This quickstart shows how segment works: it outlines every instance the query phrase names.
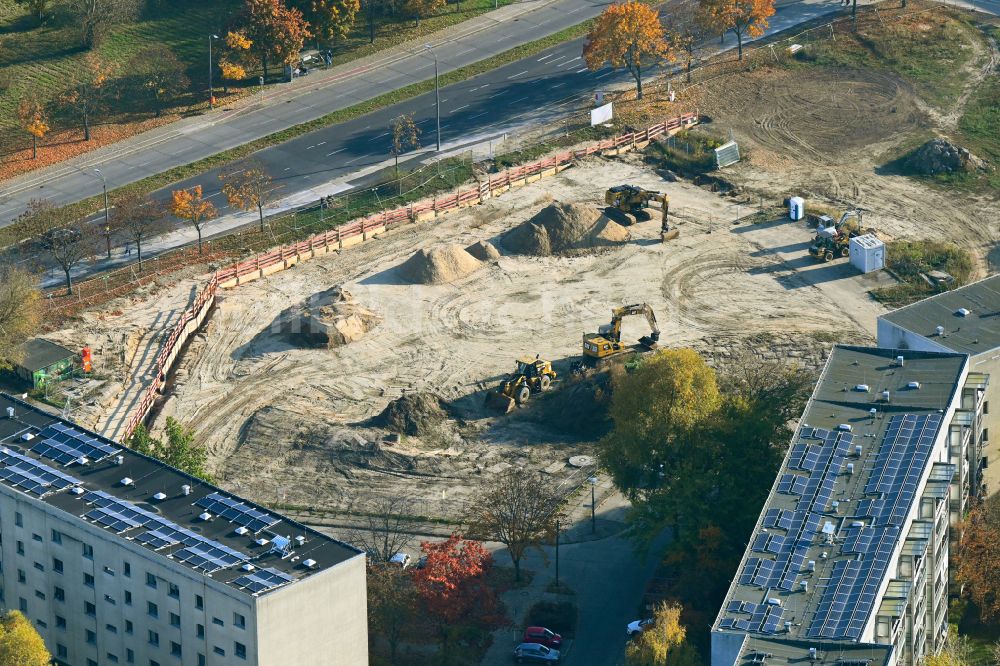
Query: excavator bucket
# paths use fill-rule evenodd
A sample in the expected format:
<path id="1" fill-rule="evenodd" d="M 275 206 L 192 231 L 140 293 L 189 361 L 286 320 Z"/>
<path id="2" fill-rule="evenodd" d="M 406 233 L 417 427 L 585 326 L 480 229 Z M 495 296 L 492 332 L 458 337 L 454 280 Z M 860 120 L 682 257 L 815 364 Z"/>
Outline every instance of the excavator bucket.
<path id="1" fill-rule="evenodd" d="M 486 395 L 485 406 L 489 409 L 505 414 L 511 413 L 514 409 L 516 405 L 515 400 L 501 392 L 494 390 L 489 390 Z"/>
<path id="2" fill-rule="evenodd" d="M 665 231 L 661 232 L 661 243 L 665 243 L 671 240 L 678 238 L 679 234 L 679 229 L 671 229 L 673 230 Z"/>

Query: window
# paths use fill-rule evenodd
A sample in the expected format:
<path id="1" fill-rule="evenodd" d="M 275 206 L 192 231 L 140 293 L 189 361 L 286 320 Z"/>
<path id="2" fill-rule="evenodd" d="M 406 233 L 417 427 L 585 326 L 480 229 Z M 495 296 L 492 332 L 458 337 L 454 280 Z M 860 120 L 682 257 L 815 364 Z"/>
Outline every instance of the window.
<path id="1" fill-rule="evenodd" d="M 157 585 L 157 581 L 155 576 L 150 573 L 146 573 L 146 585 L 151 588 L 156 589 Z"/>
<path id="2" fill-rule="evenodd" d="M 58 530 L 52 529 L 51 532 L 51 541 L 56 544 L 62 544 L 62 534 Z"/>
<path id="3" fill-rule="evenodd" d="M 85 601 L 84 606 L 85 604 L 85 615 L 92 616 L 96 615 L 96 606 L 91 602 Z"/>
<path id="4" fill-rule="evenodd" d="M 172 612 L 170 614 L 170 624 L 175 627 L 180 627 L 181 619 L 179 615 Z"/>
<path id="5" fill-rule="evenodd" d="M 175 642 L 171 642 L 171 655 L 177 657 L 181 657 L 181 645 Z"/>
<path id="6" fill-rule="evenodd" d="M 103 569 L 104 573 L 111 576 L 115 576 L 115 571 L 111 568 L 107 566 L 104 566 Z"/>
<path id="7" fill-rule="evenodd" d="M 86 630 L 86 642 L 89 644 L 96 644 L 96 633 L 91 630 Z"/>
<path id="8" fill-rule="evenodd" d="M 129 663 L 135 663 L 134 651 L 130 649 L 126 649 L 126 662 Z"/>
<path id="9" fill-rule="evenodd" d="M 155 603 L 151 602 L 147 602 L 147 614 L 154 618 L 158 616 L 158 607 Z"/>
<path id="10" fill-rule="evenodd" d="M 43 628 L 47 628 L 47 623 L 41 619 L 37 619 L 36 622 L 38 626 Z"/>
<path id="11" fill-rule="evenodd" d="M 158 662 L 154 660 L 150 660 L 149 665 L 150 666 L 160 666 L 159 662 Z"/>
<path id="12" fill-rule="evenodd" d="M 105 594 L 104 596 L 104 600 L 109 603 L 116 606 L 116 602 L 114 598 L 109 594 Z"/>
<path id="13" fill-rule="evenodd" d="M 225 650 L 219 646 L 215 646 L 213 649 L 214 653 L 220 656 L 225 656 Z"/>
<path id="14" fill-rule="evenodd" d="M 53 558 L 53 570 L 57 573 L 62 574 L 64 570 L 64 565 L 63 561 L 57 558 Z"/>
<path id="15" fill-rule="evenodd" d="M 32 536 L 32 540 L 38 542 L 43 542 L 43 538 L 41 535 L 33 533 Z"/>
<path id="16" fill-rule="evenodd" d="M 93 588 L 95 583 L 95 579 L 93 575 L 88 573 L 84 573 L 84 585 L 88 587 Z"/>
<path id="17" fill-rule="evenodd" d="M 97 662 L 91 659 L 87 659 L 87 666 L 98 666 Z"/>
<path id="18" fill-rule="evenodd" d="M 22 597 L 23 598 L 19 598 L 19 610 L 23 613 L 27 613 L 27 601 L 26 599 Z"/>
<path id="19" fill-rule="evenodd" d="M 206 659 L 204 654 L 199 653 L 198 656 L 198 660 L 197 662 L 198 666 L 206 666 Z"/>
<path id="20" fill-rule="evenodd" d="M 177 585 L 170 583 L 169 586 L 168 596 L 175 599 L 179 599 L 179 589 Z"/>
<path id="21" fill-rule="evenodd" d="M 200 595 L 196 595 L 196 609 L 201 610 L 205 609 L 204 608 L 204 601 L 202 596 Z"/>
<path id="22" fill-rule="evenodd" d="M 125 622 L 125 633 L 130 635 L 133 634 L 134 630 L 134 626 L 132 622 L 133 621 L 127 620 Z"/>
<path id="23" fill-rule="evenodd" d="M 17 577 L 18 583 L 25 583 L 26 581 L 26 575 L 24 571 L 25 570 L 19 569 L 17 571 Z"/>
<path id="24" fill-rule="evenodd" d="M 19 512 L 15 512 L 15 525 L 19 527 L 23 527 L 23 518 L 21 513 Z"/>
<path id="25" fill-rule="evenodd" d="M 982 438 L 981 438 L 983 442 L 987 442 L 989 439 L 989 435 L 988 428 L 983 428 L 982 433 Z"/>
<path id="26" fill-rule="evenodd" d="M 93 548 L 91 545 L 84 543 L 82 546 L 82 554 L 84 558 L 88 559 L 93 560 Z"/>
<path id="27" fill-rule="evenodd" d="M 116 634 L 118 633 L 117 627 L 113 625 L 107 623 L 106 628 L 106 629 L 109 633 Z"/>
<path id="28" fill-rule="evenodd" d="M 152 630 L 148 630 L 148 641 L 150 645 L 159 646 L 159 637 L 158 633 Z"/>
<path id="29" fill-rule="evenodd" d="M 117 663 L 119 662 L 119 658 L 115 655 L 111 653 L 107 653 L 106 656 L 108 662 L 113 663 Z"/>
<path id="30" fill-rule="evenodd" d="M 58 658 L 67 658 L 68 654 L 68 650 L 65 646 L 61 644 L 57 644 L 57 650 L 56 650 Z"/>
<path id="31" fill-rule="evenodd" d="M 63 617 L 57 615 L 55 618 L 56 622 L 56 627 L 62 629 L 66 629 L 66 619 Z"/>
<path id="32" fill-rule="evenodd" d="M 34 562 L 33 565 L 35 569 L 44 572 L 44 567 L 41 563 L 37 562 Z"/>
<path id="33" fill-rule="evenodd" d="M 205 629 L 204 625 L 200 624 L 197 624 L 196 629 L 197 638 L 202 639 L 205 637 Z"/>
<path id="34" fill-rule="evenodd" d="M 132 594 L 131 592 L 126 590 L 124 593 L 124 601 L 126 605 L 132 605 Z"/>
<path id="35" fill-rule="evenodd" d="M 45 601 L 46 595 L 42 592 L 36 589 L 35 594 L 35 596 L 41 600 Z"/>
<path id="36" fill-rule="evenodd" d="M 131 567 L 129 562 L 125 561 L 124 563 L 123 561 L 123 575 L 126 577 L 131 577 Z"/>
<path id="37" fill-rule="evenodd" d="M 16 546 L 17 554 L 20 555 L 24 555 L 24 545 L 23 541 L 17 540 L 16 542 Z"/>
<path id="38" fill-rule="evenodd" d="M 234 613 L 234 618 L 233 623 L 237 628 L 244 629 L 246 628 L 246 620 L 243 615 L 238 613 Z"/>
<path id="39" fill-rule="evenodd" d="M 219 618 L 213 616 L 212 620 L 213 624 L 220 626 L 224 626 L 224 621 Z"/>
<path id="40" fill-rule="evenodd" d="M 246 646 L 243 644 L 238 642 L 234 642 L 234 650 L 235 656 L 242 659 L 246 659 Z"/>
<path id="41" fill-rule="evenodd" d="M 65 593 L 62 587 L 55 586 L 54 589 L 54 598 L 59 602 L 65 601 Z"/>

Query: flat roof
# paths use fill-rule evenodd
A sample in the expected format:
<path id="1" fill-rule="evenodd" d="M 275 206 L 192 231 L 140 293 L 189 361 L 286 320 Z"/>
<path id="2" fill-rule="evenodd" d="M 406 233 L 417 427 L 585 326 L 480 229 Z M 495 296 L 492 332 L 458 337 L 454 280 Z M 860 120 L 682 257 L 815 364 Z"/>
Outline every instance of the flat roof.
<path id="1" fill-rule="evenodd" d="M 890 573 L 891 556 L 902 537 L 901 531 L 923 474 L 933 464 L 928 457 L 947 410 L 956 394 L 968 357 L 963 354 L 901 351 L 835 345 L 809 401 L 748 545 L 713 630 L 790 640 L 858 642 L 873 611 L 879 585 Z M 905 356 L 902 367 L 894 361 L 897 355 Z M 908 388 L 911 382 L 919 382 L 919 388 Z M 889 401 L 884 400 L 882 391 L 889 391 Z"/>
<path id="2" fill-rule="evenodd" d="M 248 594 L 262 594 L 361 555 L 362 551 L 174 468 L 32 406 L 5 393 L 0 393 L 0 483 L 109 532 L 106 537 L 130 542 Z M 14 418 L 8 417 L 8 408 L 14 408 Z"/>
<path id="3" fill-rule="evenodd" d="M 1000 274 L 998 274 L 959 288 L 932 296 L 884 315 L 880 317 L 903 329 L 928 338 L 950 350 L 975 355 L 1000 347 Z M 944 327 L 944 334 L 939 336 L 936 331 L 938 326 Z M 959 312 L 963 308 L 969 312 L 964 315 Z"/>
<path id="4" fill-rule="evenodd" d="M 894 649 L 890 645 L 835 642 L 837 643 L 825 643 L 814 641 L 777 640 L 765 638 L 750 637 L 744 644 L 735 666 L 801 666 L 807 663 L 811 666 L 884 666 L 889 663 Z M 810 647 L 816 649 L 815 659 L 809 651 Z"/>
<path id="5" fill-rule="evenodd" d="M 25 342 L 21 345 L 22 359 L 17 365 L 26 369 L 31 372 L 35 372 L 67 358 L 75 356 L 75 352 L 51 341 L 40 338 L 35 338 Z"/>

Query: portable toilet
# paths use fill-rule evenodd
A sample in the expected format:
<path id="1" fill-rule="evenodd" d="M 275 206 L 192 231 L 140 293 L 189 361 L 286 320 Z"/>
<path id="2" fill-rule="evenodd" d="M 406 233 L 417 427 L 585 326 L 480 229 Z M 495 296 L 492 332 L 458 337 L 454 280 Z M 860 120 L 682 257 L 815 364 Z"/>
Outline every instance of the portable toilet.
<path id="1" fill-rule="evenodd" d="M 867 273 L 880 270 L 885 266 L 886 251 L 884 243 L 872 234 L 864 234 L 850 239 L 849 246 L 850 263 L 863 273 Z"/>
<path id="2" fill-rule="evenodd" d="M 791 197 L 789 200 L 789 215 L 791 220 L 796 221 L 803 219 L 805 215 L 805 200 L 801 197 Z"/>

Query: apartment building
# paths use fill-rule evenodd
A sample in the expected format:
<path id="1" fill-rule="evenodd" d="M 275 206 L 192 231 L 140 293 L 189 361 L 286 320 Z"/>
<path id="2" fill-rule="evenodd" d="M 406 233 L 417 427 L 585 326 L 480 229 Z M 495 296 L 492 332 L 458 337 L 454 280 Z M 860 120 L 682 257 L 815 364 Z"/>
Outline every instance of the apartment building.
<path id="1" fill-rule="evenodd" d="M 970 371 L 985 376 L 1000 377 L 1000 274 L 983 280 L 931 297 L 881 316 L 877 323 L 878 346 L 885 348 L 964 353 L 970 355 Z M 990 495 L 1000 489 L 1000 431 L 1000 409 L 989 410 L 989 402 L 1000 407 L 1000 380 L 985 386 L 985 403 L 980 419 L 963 424 L 965 428 L 979 429 L 982 446 L 963 475 L 962 483 L 970 485 L 973 495 Z M 989 437 L 990 429 L 995 434 L 992 443 Z"/>
<path id="2" fill-rule="evenodd" d="M 713 666 L 744 664 L 835 664 L 841 666 L 878 666 L 913 665 L 939 650 L 947 635 L 949 520 L 968 488 L 959 482 L 959 470 L 978 446 L 978 432 L 963 424 L 981 417 L 987 378 L 972 372 L 967 354 L 835 346 L 808 403 L 713 628 L 711 650 Z"/>
<path id="3" fill-rule="evenodd" d="M 58 663 L 69 666 L 136 664 L 143 666 L 228 666 L 254 664 L 367 664 L 367 626 L 364 553 L 252 503 L 0 393 L 0 605 L 22 611 L 34 623 Z"/>

